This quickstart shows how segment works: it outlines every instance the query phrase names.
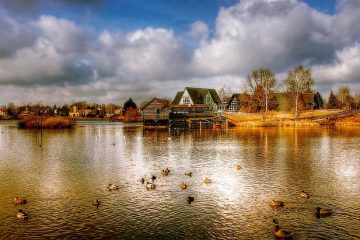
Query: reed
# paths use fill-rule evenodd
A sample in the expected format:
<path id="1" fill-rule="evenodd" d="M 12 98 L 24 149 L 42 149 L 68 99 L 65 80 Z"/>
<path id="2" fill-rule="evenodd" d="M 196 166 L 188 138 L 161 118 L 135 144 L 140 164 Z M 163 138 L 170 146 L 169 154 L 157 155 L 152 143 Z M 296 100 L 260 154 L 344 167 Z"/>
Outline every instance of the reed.
<path id="1" fill-rule="evenodd" d="M 40 128 L 47 129 L 58 129 L 69 128 L 73 127 L 74 123 L 73 119 L 64 117 L 30 117 L 20 120 L 18 124 L 20 128 L 31 129 L 42 129 Z"/>

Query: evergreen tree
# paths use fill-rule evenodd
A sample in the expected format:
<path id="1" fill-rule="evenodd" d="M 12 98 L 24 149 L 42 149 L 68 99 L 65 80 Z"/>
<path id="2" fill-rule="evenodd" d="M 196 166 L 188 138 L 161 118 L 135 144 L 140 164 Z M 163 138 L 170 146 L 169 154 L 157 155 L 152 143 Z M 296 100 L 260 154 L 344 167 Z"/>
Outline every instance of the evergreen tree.
<path id="1" fill-rule="evenodd" d="M 331 91 L 328 102 L 328 107 L 329 109 L 333 109 L 338 108 L 338 101 L 336 97 L 333 93 L 332 91 Z"/>
<path id="2" fill-rule="evenodd" d="M 135 104 L 131 98 L 130 98 L 124 103 L 123 110 L 125 112 L 130 108 L 137 109 L 137 105 Z"/>
<path id="3" fill-rule="evenodd" d="M 316 92 L 315 96 L 314 94 L 314 102 L 316 106 L 315 107 L 316 109 L 320 109 L 323 108 L 324 102 L 322 97 L 320 93 L 319 92 Z"/>

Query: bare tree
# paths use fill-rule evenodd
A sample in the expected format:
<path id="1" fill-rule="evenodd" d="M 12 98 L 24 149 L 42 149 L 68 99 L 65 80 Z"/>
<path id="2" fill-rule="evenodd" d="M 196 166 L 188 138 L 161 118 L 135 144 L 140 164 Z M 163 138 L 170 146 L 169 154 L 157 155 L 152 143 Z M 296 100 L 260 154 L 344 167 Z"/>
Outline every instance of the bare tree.
<path id="1" fill-rule="evenodd" d="M 270 69 L 264 68 L 260 68 L 258 69 L 254 69 L 250 74 L 247 79 L 248 80 L 249 90 L 253 97 L 255 101 L 256 102 L 260 105 L 261 109 L 263 112 L 263 117 L 264 121 L 267 117 L 267 113 L 269 108 L 269 104 L 273 91 L 274 86 L 275 88 L 276 80 L 275 75 L 272 73 Z"/>
<path id="2" fill-rule="evenodd" d="M 350 109 L 351 107 L 352 96 L 350 94 L 350 88 L 347 86 L 343 86 L 339 88 L 337 96 L 340 102 L 342 107 Z"/>
<path id="3" fill-rule="evenodd" d="M 301 95 L 305 92 L 311 91 L 311 88 L 313 84 L 313 80 L 311 76 L 311 72 L 310 68 L 306 68 L 302 66 L 298 66 L 293 69 L 289 71 L 287 79 L 284 81 L 287 91 L 291 96 L 294 101 L 295 109 L 295 119 L 298 119 L 300 116 L 300 105 L 299 107 L 300 99 Z"/>
<path id="4" fill-rule="evenodd" d="M 218 92 L 219 97 L 222 103 L 224 103 L 228 101 L 228 99 L 229 101 L 232 95 L 232 92 L 230 87 L 226 85 L 223 85 L 222 88 L 219 89 Z"/>

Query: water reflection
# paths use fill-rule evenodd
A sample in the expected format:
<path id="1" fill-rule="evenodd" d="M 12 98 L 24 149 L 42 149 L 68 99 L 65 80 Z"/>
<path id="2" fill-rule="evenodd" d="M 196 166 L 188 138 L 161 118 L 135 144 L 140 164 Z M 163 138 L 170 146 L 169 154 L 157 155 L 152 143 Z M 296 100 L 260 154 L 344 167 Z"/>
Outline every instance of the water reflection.
<path id="1" fill-rule="evenodd" d="M 31 239 L 35 238 L 78 239 L 130 238 L 141 239 L 182 239 L 190 237 L 197 239 L 273 239 L 271 219 L 278 216 L 282 226 L 294 230 L 296 239 L 342 239 L 360 238 L 360 234 L 354 227 L 360 224 L 356 199 L 360 199 L 360 188 L 357 183 L 360 179 L 359 149 L 360 129 L 330 128 L 302 129 L 280 128 L 257 129 L 182 131 L 144 131 L 140 126 L 106 125 L 79 125 L 74 130 L 43 131 L 42 148 L 38 146 L 39 132 L 35 130 L 20 130 L 16 125 L 2 122 L 0 128 L 5 133 L 0 135 L 0 221 L 0 239 Z M 26 197 L 30 202 L 22 208 L 31 215 L 29 222 L 19 222 L 16 218 L 17 208 L 10 203 L 13 196 Z M 314 213 L 317 206 L 334 208 L 334 216 L 324 219 L 316 219 Z M 155 191 L 148 191 L 140 181 L 143 176 L 149 182 L 152 174 L 157 175 Z M 271 199 L 279 199 L 285 202 L 285 208 L 274 209 L 269 206 Z M 120 191 L 110 192 L 105 188 L 110 182 L 120 186 Z M 310 198 L 305 200 L 298 197 L 302 189 L 310 193 Z M 161 176 L 161 170 L 168 167 L 171 171 L 168 177 Z M 98 197 L 101 202 L 99 209 L 93 207 L 91 203 Z M 188 184 L 187 190 L 180 190 L 180 181 Z M 204 185 L 203 180 L 207 177 L 213 180 L 212 184 Z M 188 196 L 193 196 L 195 200 L 190 206 L 186 200 Z M 241 171 L 236 170 L 237 163 L 243 167 Z M 184 174 L 188 171 L 192 171 L 192 178 Z"/>

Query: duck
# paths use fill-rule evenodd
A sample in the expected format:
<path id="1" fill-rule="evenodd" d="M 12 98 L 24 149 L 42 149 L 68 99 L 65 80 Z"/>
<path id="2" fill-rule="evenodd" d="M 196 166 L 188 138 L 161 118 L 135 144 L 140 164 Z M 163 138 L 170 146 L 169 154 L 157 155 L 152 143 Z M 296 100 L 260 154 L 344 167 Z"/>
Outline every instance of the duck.
<path id="1" fill-rule="evenodd" d="M 316 216 L 319 217 L 323 217 L 332 215 L 332 209 L 328 209 L 317 207 L 316 210 Z"/>
<path id="2" fill-rule="evenodd" d="M 96 200 L 92 202 L 92 205 L 97 207 L 98 208 L 100 204 L 100 203 L 99 199 L 96 199 Z"/>
<path id="3" fill-rule="evenodd" d="M 143 185 L 145 181 L 145 179 L 143 178 L 141 178 L 140 181 Z"/>
<path id="4" fill-rule="evenodd" d="M 192 172 L 185 172 L 185 175 L 191 177 L 192 177 Z"/>
<path id="5" fill-rule="evenodd" d="M 275 208 L 282 207 L 284 206 L 284 202 L 282 201 L 276 200 L 272 200 L 271 202 L 271 206 Z"/>
<path id="6" fill-rule="evenodd" d="M 212 183 L 212 180 L 206 177 L 204 180 L 205 185 L 206 184 L 208 184 Z"/>
<path id="7" fill-rule="evenodd" d="M 163 170 L 162 171 L 162 175 L 164 176 L 168 176 L 168 175 L 170 172 L 171 171 L 167 168 Z"/>
<path id="8" fill-rule="evenodd" d="M 240 164 L 239 163 L 236 167 L 236 168 L 239 172 L 242 168 Z"/>
<path id="9" fill-rule="evenodd" d="M 151 178 L 152 179 L 153 183 L 156 178 L 155 174 L 154 176 L 153 174 Z"/>
<path id="10" fill-rule="evenodd" d="M 118 186 L 113 184 L 109 184 L 108 186 L 108 190 L 111 191 L 117 190 L 120 188 Z"/>
<path id="11" fill-rule="evenodd" d="M 304 191 L 301 191 L 300 196 L 304 198 L 309 198 L 309 194 Z"/>
<path id="12" fill-rule="evenodd" d="M 188 196 L 187 200 L 188 204 L 190 204 L 194 201 L 194 197 Z"/>
<path id="13" fill-rule="evenodd" d="M 187 184 L 183 182 L 180 184 L 180 188 L 183 190 L 187 188 Z"/>
<path id="14" fill-rule="evenodd" d="M 27 200 L 26 199 L 22 199 L 17 197 L 14 197 L 14 204 L 17 205 L 22 205 L 27 203 Z"/>
<path id="15" fill-rule="evenodd" d="M 293 232 L 288 230 L 282 229 L 280 228 L 278 220 L 275 217 L 273 220 L 274 225 L 273 230 L 273 231 L 276 237 L 276 239 L 292 239 L 293 235 Z"/>
<path id="16" fill-rule="evenodd" d="M 28 220 L 29 217 L 27 213 L 25 211 L 24 213 L 22 209 L 19 209 L 18 213 L 17 214 L 17 218 L 20 220 Z"/>
<path id="17" fill-rule="evenodd" d="M 155 190 L 156 189 L 156 185 L 152 183 L 147 182 L 146 186 L 147 190 Z"/>

